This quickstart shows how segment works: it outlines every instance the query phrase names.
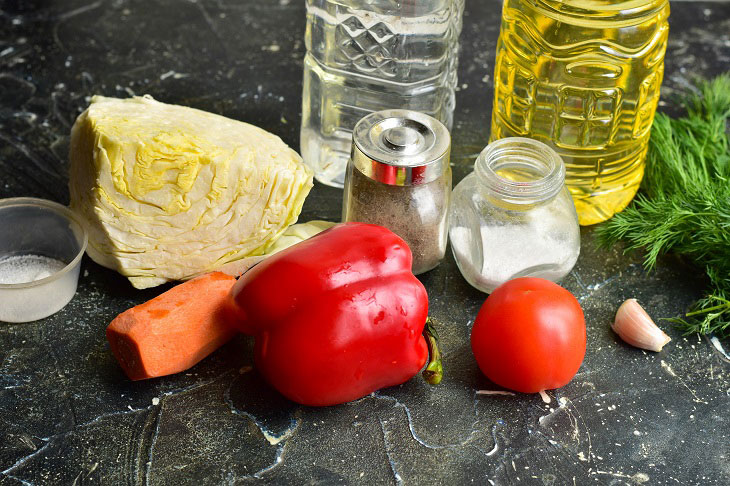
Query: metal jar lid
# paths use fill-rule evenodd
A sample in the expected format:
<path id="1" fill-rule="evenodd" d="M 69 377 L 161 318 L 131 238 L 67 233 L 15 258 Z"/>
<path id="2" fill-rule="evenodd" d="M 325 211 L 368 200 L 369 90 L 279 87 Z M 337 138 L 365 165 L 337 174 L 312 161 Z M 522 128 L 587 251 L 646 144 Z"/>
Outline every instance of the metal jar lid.
<path id="1" fill-rule="evenodd" d="M 442 175 L 449 166 L 450 142 L 450 135 L 446 127 L 438 120 L 428 115 L 415 111 L 399 109 L 393 109 L 371 113 L 360 120 L 356 125 L 353 132 L 352 161 L 356 169 L 371 179 L 390 185 L 405 186 L 423 184 L 433 181 Z"/>

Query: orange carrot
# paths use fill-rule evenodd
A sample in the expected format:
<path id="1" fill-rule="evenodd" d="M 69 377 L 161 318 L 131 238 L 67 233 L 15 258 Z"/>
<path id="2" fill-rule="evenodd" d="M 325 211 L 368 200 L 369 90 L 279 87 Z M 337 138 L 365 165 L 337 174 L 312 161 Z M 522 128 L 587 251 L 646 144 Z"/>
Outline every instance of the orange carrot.
<path id="1" fill-rule="evenodd" d="M 137 380 L 173 374 L 190 368 L 228 341 L 237 332 L 229 325 L 230 319 L 227 296 L 236 279 L 220 272 L 212 272 L 176 286 L 155 298 L 121 313 L 108 326 L 106 333 L 112 352 L 129 378 Z"/>

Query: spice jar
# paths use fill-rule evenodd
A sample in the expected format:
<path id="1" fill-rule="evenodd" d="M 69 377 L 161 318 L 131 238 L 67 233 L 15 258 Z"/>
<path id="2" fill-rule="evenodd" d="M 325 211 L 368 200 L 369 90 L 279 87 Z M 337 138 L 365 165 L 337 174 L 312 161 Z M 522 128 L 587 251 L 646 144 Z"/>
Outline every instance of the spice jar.
<path id="1" fill-rule="evenodd" d="M 545 144 L 531 139 L 514 137 L 502 139 L 489 144 L 478 156 L 473 172 L 465 177 L 455 188 L 451 210 L 449 236 L 453 253 L 461 273 L 470 284 L 480 290 L 489 293 L 502 283 L 515 277 L 532 276 L 557 281 L 569 273 L 578 258 L 580 250 L 580 232 L 575 207 L 565 184 L 565 166 L 556 152 Z"/>
<path id="2" fill-rule="evenodd" d="M 413 255 L 412 269 L 414 274 L 420 274 L 437 266 L 444 256 L 447 242 L 448 212 L 451 193 L 450 136 L 445 126 L 433 117 L 411 110 L 386 110 L 370 114 L 360 120 L 354 128 L 352 150 L 345 177 L 342 221 L 355 221 L 385 226 L 405 240 Z"/>

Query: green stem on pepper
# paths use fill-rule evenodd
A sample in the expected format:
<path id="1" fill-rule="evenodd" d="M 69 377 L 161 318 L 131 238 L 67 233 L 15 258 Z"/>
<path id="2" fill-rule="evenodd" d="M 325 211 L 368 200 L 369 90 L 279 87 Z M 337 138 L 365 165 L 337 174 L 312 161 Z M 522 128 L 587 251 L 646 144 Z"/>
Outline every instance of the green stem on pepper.
<path id="1" fill-rule="evenodd" d="M 443 375 L 443 367 L 438 342 L 438 334 L 433 326 L 431 318 L 429 317 L 426 322 L 423 333 L 427 342 L 430 358 L 426 368 L 422 373 L 423 378 L 431 385 L 436 385 L 441 382 Z"/>

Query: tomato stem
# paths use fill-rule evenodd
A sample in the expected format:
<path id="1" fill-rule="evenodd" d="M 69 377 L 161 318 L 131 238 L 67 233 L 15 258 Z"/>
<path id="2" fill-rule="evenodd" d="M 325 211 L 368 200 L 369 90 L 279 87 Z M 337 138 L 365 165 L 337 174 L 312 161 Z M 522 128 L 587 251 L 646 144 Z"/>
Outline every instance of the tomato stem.
<path id="1" fill-rule="evenodd" d="M 430 358 L 427 366 L 422 373 L 423 378 L 431 385 L 436 385 L 441 382 L 443 375 L 443 369 L 440 351 L 438 341 L 438 335 L 433 325 L 432 319 L 428 317 L 423 332 L 427 342 Z"/>

